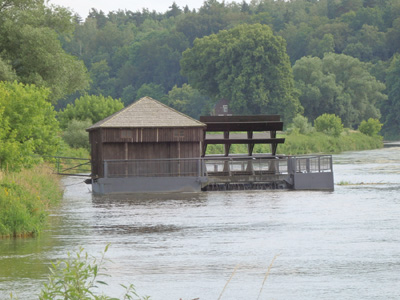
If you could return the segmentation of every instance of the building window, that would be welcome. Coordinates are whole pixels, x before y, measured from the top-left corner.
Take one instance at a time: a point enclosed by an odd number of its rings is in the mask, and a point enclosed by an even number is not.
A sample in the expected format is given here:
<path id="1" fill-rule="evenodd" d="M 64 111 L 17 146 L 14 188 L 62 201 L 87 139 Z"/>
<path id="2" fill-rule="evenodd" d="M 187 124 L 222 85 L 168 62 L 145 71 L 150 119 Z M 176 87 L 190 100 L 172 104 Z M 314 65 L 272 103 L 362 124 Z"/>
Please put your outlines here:
<path id="1" fill-rule="evenodd" d="M 228 105 L 223 105 L 223 111 L 224 113 L 228 113 Z"/>
<path id="2" fill-rule="evenodd" d="M 121 135 L 120 135 L 122 139 L 124 139 L 133 138 L 133 134 L 132 130 L 121 130 Z"/>
<path id="3" fill-rule="evenodd" d="M 185 134 L 183 133 L 185 133 L 184 129 L 175 129 L 174 132 L 174 137 L 177 138 L 181 138 L 185 136 Z"/>

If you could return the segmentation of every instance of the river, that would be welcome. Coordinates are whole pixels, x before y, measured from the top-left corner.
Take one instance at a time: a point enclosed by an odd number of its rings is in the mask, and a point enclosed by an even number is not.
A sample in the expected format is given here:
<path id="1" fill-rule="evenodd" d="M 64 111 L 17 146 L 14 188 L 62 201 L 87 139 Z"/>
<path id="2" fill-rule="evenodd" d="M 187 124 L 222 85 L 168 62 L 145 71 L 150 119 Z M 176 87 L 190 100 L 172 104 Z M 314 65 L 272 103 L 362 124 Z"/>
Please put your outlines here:
<path id="1" fill-rule="evenodd" d="M 65 193 L 62 203 L 51 215 L 51 226 L 38 238 L 0 240 L 0 299 L 8 299 L 9 292 L 14 291 L 20 299 L 34 299 L 47 276 L 50 263 L 67 257 L 67 252 L 75 252 L 81 246 L 89 253 L 98 257 L 106 245 L 111 244 L 106 256 L 110 261 L 106 266 L 111 277 L 103 279 L 110 285 L 102 290 L 108 295 L 117 296 L 124 292 L 118 285 L 133 283 L 140 295 L 149 295 L 154 300 L 190 300 L 196 298 L 203 300 L 217 300 L 223 291 L 221 299 L 242 300 L 258 299 L 400 299 L 400 167 L 400 147 L 392 147 L 372 151 L 350 152 L 334 156 L 335 188 L 334 192 L 308 191 L 253 191 L 207 192 L 196 194 L 172 194 L 164 196 L 118 196 L 94 197 L 80 178 L 64 177 Z M 274 257 L 276 257 L 264 285 L 263 280 Z"/>

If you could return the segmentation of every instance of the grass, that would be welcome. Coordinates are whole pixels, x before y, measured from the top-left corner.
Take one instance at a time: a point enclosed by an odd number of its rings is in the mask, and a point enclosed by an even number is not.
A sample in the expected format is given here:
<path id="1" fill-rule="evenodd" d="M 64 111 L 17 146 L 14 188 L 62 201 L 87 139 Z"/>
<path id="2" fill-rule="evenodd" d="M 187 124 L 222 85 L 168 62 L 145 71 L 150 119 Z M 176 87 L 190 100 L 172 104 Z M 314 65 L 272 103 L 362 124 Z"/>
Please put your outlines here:
<path id="1" fill-rule="evenodd" d="M 46 164 L 42 164 L 30 169 L 25 169 L 20 172 L 0 172 L 0 237 L 18 237 L 31 236 L 40 233 L 46 222 L 49 207 L 59 202 L 62 197 L 62 190 L 56 175 L 52 174 L 52 168 Z"/>

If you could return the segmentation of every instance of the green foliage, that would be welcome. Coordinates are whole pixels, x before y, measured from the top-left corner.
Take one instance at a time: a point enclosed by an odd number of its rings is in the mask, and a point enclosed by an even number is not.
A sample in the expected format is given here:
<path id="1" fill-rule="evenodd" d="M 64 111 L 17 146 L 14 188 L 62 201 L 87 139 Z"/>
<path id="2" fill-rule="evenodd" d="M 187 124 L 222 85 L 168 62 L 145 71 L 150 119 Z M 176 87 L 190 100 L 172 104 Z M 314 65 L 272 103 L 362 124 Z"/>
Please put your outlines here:
<path id="1" fill-rule="evenodd" d="M 138 90 L 136 94 L 136 100 L 147 96 L 162 102 L 165 102 L 163 101 L 166 97 L 166 96 L 161 85 L 153 84 L 155 83 L 152 83 L 148 84 L 143 84 Z"/>
<path id="2" fill-rule="evenodd" d="M 387 87 L 388 97 L 388 101 L 381 104 L 381 106 L 384 122 L 383 131 L 385 138 L 392 139 L 396 139 L 400 138 L 400 117 L 399 119 L 400 111 L 400 55 L 393 56 L 393 58 L 387 71 L 386 81 Z"/>
<path id="3" fill-rule="evenodd" d="M 39 296 L 39 300 L 59 300 L 63 299 L 90 300 L 118 300 L 118 298 L 112 297 L 103 294 L 95 293 L 99 286 L 107 286 L 107 283 L 99 278 L 109 276 L 102 272 L 106 271 L 104 265 L 106 261 L 105 256 L 109 246 L 108 244 L 99 259 L 90 255 L 81 248 L 74 256 L 68 252 L 68 259 L 52 264 L 51 273 L 47 283 L 45 283 Z M 120 285 L 126 290 L 120 299 L 124 299 L 128 300 L 133 299 L 137 300 L 144 299 L 142 300 L 151 299 L 148 297 L 141 297 L 135 292 L 135 288 L 132 284 L 128 286 Z"/>
<path id="4" fill-rule="evenodd" d="M 307 135 L 297 134 L 293 134 L 285 136 L 285 143 L 278 146 L 278 153 L 289 155 L 311 154 L 316 153 L 339 153 L 345 151 L 355 151 L 375 149 L 383 147 L 382 138 L 377 136 L 372 137 L 364 135 L 359 132 L 346 132 L 337 137 L 319 132 L 315 132 Z"/>
<path id="5" fill-rule="evenodd" d="M 90 120 L 84 120 L 84 121 L 72 119 L 69 123 L 62 136 L 64 140 L 70 147 L 75 148 L 82 148 L 89 149 L 89 137 L 88 132 L 85 130 L 93 124 Z"/>
<path id="6" fill-rule="evenodd" d="M 337 116 L 333 114 L 324 114 L 315 119 L 314 123 L 316 131 L 325 133 L 325 134 L 334 136 L 335 137 L 339 137 L 343 131 L 343 125 L 341 119 Z"/>
<path id="7" fill-rule="evenodd" d="M 290 134 L 279 136 L 285 138 L 285 143 L 277 146 L 277 154 L 294 155 L 324 153 L 339 153 L 345 151 L 356 151 L 383 148 L 382 137 L 378 136 L 368 136 L 359 132 L 346 130 L 338 137 L 320 132 L 314 132 L 307 134 L 301 134 L 294 130 Z M 220 154 L 224 153 L 223 145 L 209 145 L 207 148 L 207 154 Z M 247 153 L 247 145 L 232 145 L 229 153 L 236 154 L 240 154 Z M 254 146 L 254 153 L 271 153 L 270 145 L 260 144 Z"/>
<path id="8" fill-rule="evenodd" d="M 291 134 L 305 134 L 305 135 L 313 132 L 314 130 L 311 123 L 309 123 L 307 118 L 301 115 L 297 115 L 292 121 L 292 123 L 289 127 L 287 131 Z"/>
<path id="9" fill-rule="evenodd" d="M 69 64 L 61 63 L 68 60 L 60 59 L 58 74 L 55 69 L 59 47 L 55 37 L 59 39 L 67 52 L 84 61 L 90 72 L 92 83 L 89 94 L 104 95 L 123 99 L 124 104 L 131 104 L 136 98 L 136 93 L 143 84 L 153 84 L 162 86 L 164 95 L 175 86 L 181 87 L 188 81 L 181 73 L 179 64 L 183 51 L 192 46 L 196 38 L 200 40 L 226 30 L 230 32 L 238 25 L 247 27 L 253 24 L 269 26 L 274 36 L 282 36 L 292 65 L 302 58 L 313 55 L 322 58 L 326 52 L 333 56 L 329 64 L 335 68 L 325 66 L 318 69 L 309 77 L 305 76 L 296 82 L 307 117 L 311 120 L 324 113 L 336 114 L 341 117 L 345 126 L 355 128 L 363 120 L 379 117 L 379 108 L 382 112 L 385 137 L 395 137 L 399 132 L 395 118 L 397 112 L 391 113 L 391 109 L 396 107 L 395 97 L 385 105 L 384 101 L 391 88 L 385 89 L 386 72 L 392 56 L 396 56 L 400 48 L 400 6 L 398 1 L 353 0 L 295 1 L 255 1 L 229 4 L 219 1 L 205 1 L 199 9 L 180 8 L 173 4 L 164 14 L 144 9 L 140 11 L 119 11 L 106 14 L 94 9 L 84 21 L 73 18 L 68 10 L 60 8 L 46 8 L 41 1 L 21 0 L 15 1 L 4 1 L 0 9 L 0 79 L 9 80 L 17 79 L 44 85 L 59 93 L 67 80 L 72 76 L 71 88 L 82 89 L 85 82 L 76 62 Z M 239 99 L 235 104 L 238 113 L 269 113 L 291 105 L 291 100 L 298 97 L 291 86 L 278 95 L 281 91 L 273 86 L 276 82 L 269 80 L 273 74 L 261 75 L 259 69 L 246 67 L 253 63 L 262 65 L 260 53 L 272 53 L 271 48 L 264 48 L 253 42 L 251 33 L 243 39 L 225 34 L 220 34 L 227 37 L 213 52 L 222 59 L 218 65 L 210 63 L 204 74 L 212 80 L 224 81 L 228 85 L 209 94 L 216 102 L 222 93 L 226 99 Z M 362 68 L 372 73 L 380 82 L 371 78 L 352 61 L 351 57 L 365 63 Z M 264 95 L 259 88 L 264 77 L 269 79 L 263 88 L 269 92 Z M 64 104 L 70 103 L 79 95 L 62 98 Z M 205 64 L 210 58 L 206 54 L 198 60 L 198 64 Z M 296 109 L 288 109 L 287 114 L 293 117 L 297 114 Z M 274 72 L 273 68 L 260 67 L 265 73 Z M 224 70 L 220 77 L 213 76 L 215 70 Z M 238 46 L 240 39 L 248 42 L 245 47 Z M 224 49 L 222 43 L 227 46 L 223 53 L 216 49 Z M 245 54 L 246 46 L 253 55 Z M 334 55 L 346 54 L 346 59 Z M 208 85 L 213 91 L 216 86 Z M 198 89 L 190 79 L 193 88 Z M 389 73 L 387 79 L 392 82 Z"/>
<path id="10" fill-rule="evenodd" d="M 358 125 L 363 120 L 371 118 L 379 118 L 380 114 L 377 104 L 383 101 L 387 98 L 383 93 L 385 85 L 374 78 L 370 73 L 368 69 L 368 65 L 359 61 L 359 60 L 343 54 L 339 55 L 330 53 L 325 55 L 323 59 L 315 57 L 304 57 L 296 62 L 293 69 L 297 87 L 301 92 L 300 101 L 304 108 L 304 115 L 312 120 L 325 113 L 338 115 L 342 119 L 345 126 L 350 128 Z"/>
<path id="11" fill-rule="evenodd" d="M 10 237 L 23 236 L 27 236 L 40 233 L 46 222 L 49 206 L 53 205 L 61 199 L 62 192 L 57 179 L 48 165 L 40 165 L 32 169 L 25 169 L 18 173 L 0 173 L 0 237 L 8 236 Z"/>
<path id="12" fill-rule="evenodd" d="M 234 112 L 241 114 L 258 114 L 263 113 L 282 114 L 287 121 L 291 119 L 302 110 L 297 98 L 289 59 L 286 53 L 286 46 L 284 41 L 280 36 L 276 36 L 268 26 L 259 24 L 253 25 L 240 25 L 228 30 L 223 30 L 218 33 L 194 41 L 194 46 L 183 53 L 181 64 L 183 74 L 187 75 L 191 86 L 214 98 L 225 98 L 230 100 L 230 106 Z"/>
<path id="13" fill-rule="evenodd" d="M 120 110 L 124 107 L 122 102 L 118 99 L 114 99 L 110 97 L 99 96 L 93 95 L 85 95 L 75 100 L 75 104 L 68 104 L 66 108 L 62 111 L 58 113 L 59 122 L 61 127 L 65 129 L 68 125 L 73 119 L 82 121 L 89 120 L 93 123 L 95 123 L 103 119 Z"/>
<path id="14" fill-rule="evenodd" d="M 381 129 L 383 124 L 382 125 L 378 119 L 369 118 L 368 121 L 363 120 L 359 126 L 359 128 L 358 128 L 360 132 L 369 136 L 373 136 L 378 135 Z"/>
<path id="15" fill-rule="evenodd" d="M 90 159 L 89 149 L 85 148 L 73 148 L 68 145 L 64 140 L 62 140 L 58 151 L 56 154 L 56 156 L 68 157 L 75 158 L 79 158 Z"/>
<path id="16" fill-rule="evenodd" d="M 168 94 L 168 105 L 173 108 L 179 111 L 196 119 L 198 119 L 200 115 L 207 113 L 207 105 L 209 101 L 208 97 L 204 96 L 197 90 L 193 88 L 188 84 L 184 84 L 181 88 L 174 86 L 172 90 Z"/>
<path id="17" fill-rule="evenodd" d="M 32 165 L 37 160 L 31 155 L 53 155 L 57 150 L 59 141 L 58 132 L 58 123 L 55 117 L 56 114 L 53 107 L 47 100 L 49 93 L 48 89 L 38 88 L 32 85 L 27 85 L 5 82 L 0 82 L 0 169 L 9 168 L 10 170 Z"/>
<path id="18" fill-rule="evenodd" d="M 10 63 L 8 63 L 2 59 L 0 58 L 0 81 L 13 81 L 17 79 L 16 73 L 13 69 Z"/>
<path id="19" fill-rule="evenodd" d="M 9 76 L 15 74 L 18 80 L 24 83 L 49 88 L 51 92 L 48 99 L 54 103 L 59 99 L 78 90 L 84 90 L 89 84 L 86 68 L 83 63 L 64 51 L 59 40 L 59 34 L 63 33 L 67 35 L 71 34 L 73 28 L 71 12 L 64 8 L 57 7 L 47 8 L 42 1 L 2 1 L 1 7 L 6 9 L 0 11 L 0 61 L 7 61 L 12 68 L 8 76 L 2 76 L 5 80 L 16 79 Z"/>

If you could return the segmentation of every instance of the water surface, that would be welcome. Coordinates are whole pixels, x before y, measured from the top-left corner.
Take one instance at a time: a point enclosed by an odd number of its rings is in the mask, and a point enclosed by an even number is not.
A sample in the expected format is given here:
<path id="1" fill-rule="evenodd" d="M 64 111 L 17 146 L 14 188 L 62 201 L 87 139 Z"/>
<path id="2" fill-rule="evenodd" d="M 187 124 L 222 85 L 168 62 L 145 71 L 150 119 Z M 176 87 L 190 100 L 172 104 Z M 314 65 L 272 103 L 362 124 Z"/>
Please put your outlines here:
<path id="1" fill-rule="evenodd" d="M 134 283 L 139 294 L 152 296 L 154 300 L 218 299 L 233 270 L 238 268 L 220 299 L 257 299 L 266 273 L 273 258 L 277 256 L 259 299 L 400 299 L 400 180 L 400 148 L 394 147 L 372 151 L 352 152 L 334 156 L 335 192 L 283 191 L 252 191 L 206 192 L 195 194 L 135 195 L 94 197 L 80 178 L 64 178 L 65 196 L 60 206 L 52 214 L 50 227 L 37 239 L 0 240 L 0 299 L 6 298 L 10 291 L 16 291 L 20 299 L 33 299 L 48 275 L 48 267 L 51 262 L 67 257 L 67 251 L 74 252 L 81 246 L 89 253 L 98 256 L 107 244 L 111 244 L 107 256 L 113 263 L 107 263 L 108 273 L 113 277 L 106 279 L 110 284 L 103 292 L 116 297 L 123 292 L 118 283 Z"/>

